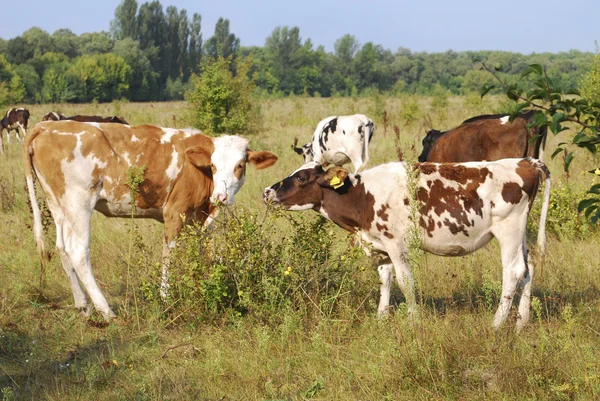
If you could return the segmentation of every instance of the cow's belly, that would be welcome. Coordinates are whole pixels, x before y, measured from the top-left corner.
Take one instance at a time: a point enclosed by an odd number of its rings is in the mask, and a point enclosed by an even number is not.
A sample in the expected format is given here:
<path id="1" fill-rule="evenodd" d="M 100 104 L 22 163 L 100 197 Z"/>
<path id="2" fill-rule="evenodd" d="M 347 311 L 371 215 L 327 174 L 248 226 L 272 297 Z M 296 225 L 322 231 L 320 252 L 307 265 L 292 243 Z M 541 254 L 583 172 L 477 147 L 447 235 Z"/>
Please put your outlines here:
<path id="1" fill-rule="evenodd" d="M 110 202 L 105 199 L 98 199 L 94 209 L 108 217 L 123 217 L 128 218 L 132 217 L 132 209 L 130 204 L 122 202 L 120 203 Z M 136 206 L 134 218 L 151 218 L 163 222 L 163 215 L 162 210 L 153 208 L 145 209 Z"/>
<path id="2" fill-rule="evenodd" d="M 466 255 L 475 251 L 486 245 L 493 237 L 489 229 L 481 230 L 471 230 L 467 232 L 468 236 L 461 232 L 454 234 L 447 229 L 434 230 L 433 236 L 429 237 L 426 233 L 423 237 L 423 249 L 430 253 L 443 256 L 459 256 Z"/>

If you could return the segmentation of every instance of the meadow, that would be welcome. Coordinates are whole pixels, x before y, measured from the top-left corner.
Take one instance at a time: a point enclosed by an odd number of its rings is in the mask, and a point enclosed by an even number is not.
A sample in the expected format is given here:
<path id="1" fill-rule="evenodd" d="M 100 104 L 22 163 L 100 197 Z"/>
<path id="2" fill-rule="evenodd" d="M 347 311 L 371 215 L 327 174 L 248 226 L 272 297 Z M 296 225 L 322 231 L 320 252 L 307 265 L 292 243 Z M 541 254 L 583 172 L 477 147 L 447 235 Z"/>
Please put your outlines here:
<path id="1" fill-rule="evenodd" d="M 267 210 L 262 201 L 262 189 L 286 176 L 302 163 L 290 147 L 295 137 L 306 143 L 320 119 L 330 115 L 364 113 L 373 119 L 377 128 L 370 147 L 370 166 L 396 160 L 414 161 L 421 150 L 420 141 L 429 128 L 450 129 L 471 116 L 505 111 L 508 106 L 500 97 L 386 97 L 377 95 L 369 98 L 291 98 L 261 100 L 262 129 L 251 137 L 251 148 L 271 150 L 280 156 L 276 166 L 259 172 L 248 167 L 246 183 L 236 197 L 236 205 L 221 214 L 212 234 L 193 228 L 185 231 L 175 257 L 173 293 L 169 303 L 163 303 L 157 295 L 163 226 L 149 220 L 109 219 L 95 213 L 92 222 L 92 264 L 96 278 L 119 318 L 106 325 L 99 316 L 84 317 L 74 309 L 71 292 L 58 256 L 41 272 L 31 229 L 20 144 L 12 140 L 0 162 L 0 400 L 285 400 L 317 399 L 330 400 L 514 400 L 600 399 L 600 230 L 577 214 L 576 205 L 595 178 L 585 171 L 598 165 L 592 156 L 578 150 L 568 175 L 563 171 L 561 156 L 549 159 L 554 148 L 573 133 L 549 134 L 545 160 L 553 175 L 546 261 L 533 278 L 533 311 L 529 325 L 519 334 L 514 333 L 515 309 L 509 323 L 496 332 L 490 327 L 500 291 L 501 263 L 496 241 L 470 256 L 449 258 L 417 253 L 413 257 L 419 307 L 418 318 L 409 318 L 399 289 L 394 292 L 395 311 L 386 319 L 377 319 L 378 279 L 375 263 L 351 246 L 348 234 L 309 211 L 282 213 Z M 30 127 L 49 111 L 76 114 L 121 115 L 132 124 L 146 123 L 182 128 L 191 122 L 185 102 L 153 103 L 114 102 L 102 104 L 25 105 L 31 113 Z M 531 218 L 529 244 L 534 247 L 540 203 L 537 199 Z M 46 226 L 47 247 L 54 244 L 52 223 Z"/>

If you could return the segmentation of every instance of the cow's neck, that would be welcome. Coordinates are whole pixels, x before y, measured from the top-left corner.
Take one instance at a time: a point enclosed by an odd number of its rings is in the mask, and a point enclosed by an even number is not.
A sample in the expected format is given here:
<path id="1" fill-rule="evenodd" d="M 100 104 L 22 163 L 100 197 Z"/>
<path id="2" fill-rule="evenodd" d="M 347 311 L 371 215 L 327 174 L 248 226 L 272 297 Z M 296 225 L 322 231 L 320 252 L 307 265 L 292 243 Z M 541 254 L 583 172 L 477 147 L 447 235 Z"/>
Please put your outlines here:
<path id="1" fill-rule="evenodd" d="M 329 188 L 323 188 L 323 199 L 320 205 L 316 205 L 314 209 L 333 222 L 347 231 L 354 232 L 358 230 L 369 230 L 372 224 L 374 217 L 374 205 L 375 201 L 373 195 L 366 191 L 363 184 L 353 185 L 349 184 L 349 180 L 346 180 L 346 188 L 336 190 Z"/>

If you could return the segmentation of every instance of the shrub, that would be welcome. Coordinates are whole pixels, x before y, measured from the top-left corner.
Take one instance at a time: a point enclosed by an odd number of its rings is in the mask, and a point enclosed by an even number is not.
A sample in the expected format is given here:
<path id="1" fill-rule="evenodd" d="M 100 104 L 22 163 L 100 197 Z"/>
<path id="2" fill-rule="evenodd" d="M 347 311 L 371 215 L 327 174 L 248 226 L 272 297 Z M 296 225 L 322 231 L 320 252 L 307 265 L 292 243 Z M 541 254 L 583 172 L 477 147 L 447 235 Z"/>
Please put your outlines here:
<path id="1" fill-rule="evenodd" d="M 227 58 L 218 57 L 207 62 L 202 66 L 200 76 L 192 75 L 191 80 L 191 89 L 185 93 L 185 98 L 192 106 L 193 121 L 195 126 L 210 134 L 229 133 L 246 133 L 258 131 L 260 124 L 260 108 L 254 97 L 256 86 L 253 80 L 249 75 L 249 71 L 252 64 L 252 58 L 236 58 L 234 62 L 231 57 Z"/>
<path id="2" fill-rule="evenodd" d="M 376 278 L 374 272 L 363 268 L 356 268 L 356 262 L 362 255 L 362 251 L 357 248 L 334 249 L 333 225 L 323 218 L 306 219 L 301 215 L 287 216 L 293 229 L 286 235 L 281 232 L 279 219 L 270 215 L 262 222 L 257 215 L 239 207 L 232 207 L 220 215 L 216 228 L 210 232 L 199 226 L 188 226 L 181 232 L 177 246 L 171 254 L 170 273 L 169 313 L 183 321 L 215 321 L 224 317 L 235 318 L 246 314 L 266 322 L 281 323 L 290 312 L 308 318 L 318 316 L 354 318 L 356 313 L 370 296 L 377 284 L 368 282 Z M 155 282 L 142 284 L 144 295 L 147 299 L 157 299 L 159 272 L 157 268 Z"/>

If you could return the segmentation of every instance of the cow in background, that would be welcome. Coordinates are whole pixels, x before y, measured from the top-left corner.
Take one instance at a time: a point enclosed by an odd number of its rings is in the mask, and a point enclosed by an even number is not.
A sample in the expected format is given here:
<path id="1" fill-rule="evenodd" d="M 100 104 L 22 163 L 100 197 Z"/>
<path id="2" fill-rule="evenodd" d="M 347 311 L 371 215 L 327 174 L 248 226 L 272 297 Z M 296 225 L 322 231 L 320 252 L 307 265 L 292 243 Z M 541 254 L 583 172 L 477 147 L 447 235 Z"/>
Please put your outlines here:
<path id="1" fill-rule="evenodd" d="M 5 129 L 7 132 L 7 143 L 10 143 L 10 131 L 13 130 L 15 131 L 17 139 L 22 140 L 19 135 L 19 129 L 25 138 L 29 118 L 30 114 L 28 110 L 24 108 L 12 108 L 7 111 L 5 116 L 0 122 L 0 153 L 4 154 L 4 146 L 2 138 L 2 134 Z"/>
<path id="2" fill-rule="evenodd" d="M 449 162 L 490 161 L 506 158 L 515 158 L 532 157 L 542 160 L 548 127 L 538 128 L 540 127 L 527 128 L 527 124 L 531 123 L 535 110 L 518 115 L 512 123 L 509 122 L 510 114 L 486 115 L 474 117 L 464 121 L 461 125 L 448 131 L 430 130 L 422 141 L 423 151 L 418 158 L 419 162 L 437 162 L 442 163 Z"/>
<path id="3" fill-rule="evenodd" d="M 132 218 L 132 203 L 135 203 L 135 218 L 151 218 L 164 223 L 163 262 L 168 260 L 170 251 L 176 244 L 177 236 L 186 223 L 196 221 L 207 225 L 217 213 L 219 204 L 231 204 L 244 182 L 247 163 L 258 169 L 268 168 L 277 161 L 277 156 L 267 151 L 254 151 L 249 148 L 247 139 L 237 136 L 223 136 L 212 138 L 193 130 L 180 130 L 147 125 L 134 126 L 102 123 L 83 123 L 72 121 L 48 122 L 36 124 L 24 141 L 24 155 L 27 189 L 32 206 L 34 238 L 43 264 L 45 259 L 41 214 L 34 188 L 34 178 L 38 177 L 56 226 L 56 246 L 64 269 L 70 281 L 76 307 L 88 313 L 88 301 L 80 283 L 98 311 L 108 320 L 115 317 L 93 276 L 90 258 L 90 223 L 93 211 L 97 210 L 106 216 Z M 131 166 L 144 166 L 143 179 L 133 199 L 127 182 L 127 172 Z M 162 294 L 168 288 L 167 263 L 163 263 Z"/>
<path id="4" fill-rule="evenodd" d="M 378 267 L 381 283 L 381 291 L 378 312 L 385 315 L 389 302 L 391 285 L 394 274 L 412 312 L 416 307 L 413 279 L 408 257 L 410 232 L 413 227 L 419 229 L 422 249 L 431 253 L 444 256 L 462 256 L 480 249 L 495 237 L 499 241 L 503 271 L 502 294 L 493 323 L 495 329 L 505 322 L 518 285 L 523 289 L 519 304 L 518 329 L 522 328 L 529 319 L 533 265 L 528 260 L 526 233 L 528 215 L 542 176 L 546 179 L 540 226 L 540 230 L 544 230 L 550 195 L 550 173 L 543 163 L 535 159 L 505 159 L 497 161 L 448 164 L 424 163 L 415 165 L 416 177 L 410 172 L 405 163 L 391 163 L 380 165 L 357 174 L 350 174 L 344 168 L 335 167 L 325 170 L 316 161 L 306 164 L 287 177 L 264 190 L 264 202 L 295 211 L 312 209 L 347 231 L 354 233 L 386 257 L 386 262 Z M 545 234 L 538 238 L 539 253 L 543 255 Z M 416 187 L 414 211 L 412 207 L 411 179 Z"/>
<path id="5" fill-rule="evenodd" d="M 104 117 L 100 116 L 78 115 L 68 117 L 62 114 L 55 112 L 50 112 L 43 116 L 42 121 L 58 121 L 69 120 L 81 122 L 87 122 L 110 123 L 116 123 L 130 125 L 123 117 L 114 116 Z"/>
<path id="6" fill-rule="evenodd" d="M 49 112 L 42 117 L 42 121 L 55 121 L 66 120 L 67 118 L 66 116 L 60 113 L 56 112 Z"/>
<path id="7" fill-rule="evenodd" d="M 355 169 L 355 173 L 364 170 L 369 158 L 368 147 L 374 132 L 374 124 L 367 116 L 359 114 L 348 116 L 331 116 L 321 120 L 313 134 L 312 141 L 301 147 L 297 147 L 297 137 L 292 146 L 293 150 L 304 157 L 304 162 L 317 161 L 323 164 L 332 164 L 340 166 L 351 161 Z"/>

